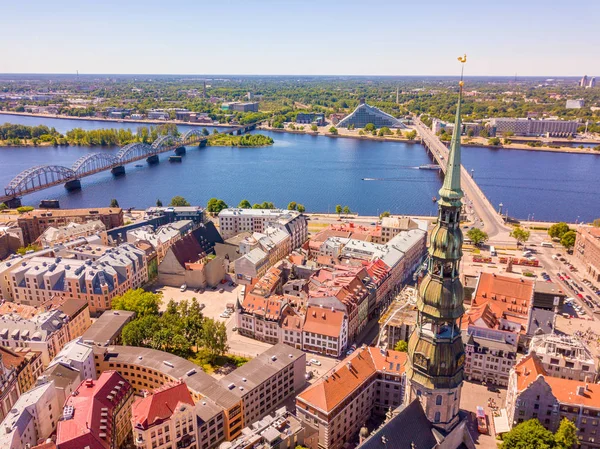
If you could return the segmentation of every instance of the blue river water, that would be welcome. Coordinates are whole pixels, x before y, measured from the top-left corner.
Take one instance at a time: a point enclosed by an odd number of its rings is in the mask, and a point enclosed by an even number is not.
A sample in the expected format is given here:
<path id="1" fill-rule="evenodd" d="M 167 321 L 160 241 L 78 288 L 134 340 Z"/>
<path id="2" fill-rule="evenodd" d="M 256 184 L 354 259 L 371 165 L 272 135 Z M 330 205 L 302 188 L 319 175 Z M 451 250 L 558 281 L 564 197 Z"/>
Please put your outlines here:
<path id="1" fill-rule="evenodd" d="M 363 215 L 375 215 L 387 210 L 395 214 L 432 215 L 437 207 L 432 200 L 441 186 L 442 178 L 434 171 L 416 169 L 420 165 L 431 163 L 422 145 L 396 142 L 375 142 L 354 139 L 259 131 L 270 136 L 276 141 L 273 146 L 259 148 L 189 147 L 182 163 L 168 163 L 168 154 L 162 154 L 160 164 L 150 167 L 142 161 L 126 166 L 126 176 L 115 178 L 108 171 L 82 179 L 82 190 L 68 193 L 61 186 L 23 197 L 23 204 L 37 205 L 41 199 L 58 199 L 63 208 L 108 206 L 112 198 L 116 198 L 122 207 L 144 208 L 155 204 L 158 198 L 166 205 L 172 196 L 181 195 L 193 204 L 205 204 L 210 197 L 222 198 L 230 205 L 237 205 L 241 199 L 248 199 L 251 203 L 269 201 L 283 208 L 291 201 L 304 204 L 308 211 L 333 212 L 336 204 L 346 205 Z M 533 215 L 536 220 L 590 221 L 600 216 L 600 156 L 592 155 L 466 147 L 463 151 L 463 164 L 469 170 L 474 169 L 475 179 L 493 204 L 503 203 L 510 216 L 525 219 Z M 119 148 L 58 147 L 22 148 L 0 148 L 0 186 L 5 186 L 19 172 L 34 165 L 49 164 L 69 166 L 79 157 L 90 152 L 116 152 Z M 63 133 L 72 128 L 136 128 L 138 124 L 1 115 L 0 121 L 30 125 L 45 124 Z M 182 132 L 192 126 L 180 126 Z"/>

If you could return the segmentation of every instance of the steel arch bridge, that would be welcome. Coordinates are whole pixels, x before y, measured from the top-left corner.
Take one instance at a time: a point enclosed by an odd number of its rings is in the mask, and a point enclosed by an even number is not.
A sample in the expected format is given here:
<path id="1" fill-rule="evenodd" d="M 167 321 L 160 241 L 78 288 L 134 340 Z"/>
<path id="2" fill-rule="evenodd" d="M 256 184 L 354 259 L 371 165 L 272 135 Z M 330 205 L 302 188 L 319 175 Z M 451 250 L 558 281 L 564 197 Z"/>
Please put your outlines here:
<path id="1" fill-rule="evenodd" d="M 71 169 L 66 167 L 54 165 L 39 165 L 28 169 L 22 172 L 15 177 L 11 181 L 5 189 L 6 195 L 15 197 L 21 195 L 29 193 L 45 188 L 64 183 L 77 178 L 76 173 Z"/>
<path id="2" fill-rule="evenodd" d="M 115 156 L 105 153 L 93 153 L 81 157 L 75 162 L 71 168 L 72 171 L 78 176 L 90 174 L 112 168 L 119 160 Z"/>
<path id="3" fill-rule="evenodd" d="M 202 132 L 203 131 L 197 128 L 196 128 L 194 129 L 188 130 L 187 132 L 182 135 L 181 140 L 183 142 L 187 142 L 192 139 L 191 138 L 195 136 L 200 139 L 207 138 Z"/>
<path id="4" fill-rule="evenodd" d="M 172 135 L 166 135 L 164 136 L 158 137 L 151 145 L 154 150 L 159 150 L 163 147 L 167 146 L 171 146 L 175 144 L 180 144 L 182 141 L 178 138 Z"/>
<path id="5" fill-rule="evenodd" d="M 106 153 L 93 153 L 80 157 L 71 168 L 57 165 L 43 165 L 35 166 L 21 172 L 11 180 L 4 190 L 4 196 L 0 196 L 0 203 L 16 200 L 21 196 L 61 184 L 68 184 L 72 181 L 78 181 L 82 178 L 102 171 L 112 169 L 139 160 L 158 156 L 158 154 L 174 150 L 185 145 L 189 145 L 206 140 L 209 136 L 204 136 L 198 127 L 190 130 L 183 134 L 181 138 L 172 135 L 160 136 L 150 145 L 142 143 L 131 143 L 121 148 L 117 154 L 113 155 Z M 226 130 L 221 133 L 232 133 L 236 131 L 243 133 L 253 130 L 258 122 Z"/>
<path id="6" fill-rule="evenodd" d="M 156 154 L 155 148 L 153 146 L 143 143 L 131 143 L 119 149 L 121 150 L 114 156 L 119 163 L 124 164 L 144 157 L 148 157 Z"/>

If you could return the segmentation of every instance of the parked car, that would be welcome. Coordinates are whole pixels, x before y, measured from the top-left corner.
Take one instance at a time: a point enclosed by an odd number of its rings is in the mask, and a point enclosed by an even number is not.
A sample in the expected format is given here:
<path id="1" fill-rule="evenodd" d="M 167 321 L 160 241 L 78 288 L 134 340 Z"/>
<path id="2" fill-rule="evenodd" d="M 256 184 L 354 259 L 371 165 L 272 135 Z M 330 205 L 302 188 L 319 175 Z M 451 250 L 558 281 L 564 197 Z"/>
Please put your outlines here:
<path id="1" fill-rule="evenodd" d="M 219 293 L 223 293 L 224 291 L 223 287 L 222 289 L 221 287 L 219 290 Z"/>
<path id="2" fill-rule="evenodd" d="M 321 363 L 316 359 L 310 359 L 310 363 L 317 366 L 321 366 Z"/>
<path id="3" fill-rule="evenodd" d="M 187 290 L 187 286 L 188 285 L 185 284 L 181 285 L 180 290 L 180 292 L 185 292 Z"/>
<path id="4" fill-rule="evenodd" d="M 199 306 L 200 310 L 202 310 L 206 307 L 204 303 L 200 303 Z"/>

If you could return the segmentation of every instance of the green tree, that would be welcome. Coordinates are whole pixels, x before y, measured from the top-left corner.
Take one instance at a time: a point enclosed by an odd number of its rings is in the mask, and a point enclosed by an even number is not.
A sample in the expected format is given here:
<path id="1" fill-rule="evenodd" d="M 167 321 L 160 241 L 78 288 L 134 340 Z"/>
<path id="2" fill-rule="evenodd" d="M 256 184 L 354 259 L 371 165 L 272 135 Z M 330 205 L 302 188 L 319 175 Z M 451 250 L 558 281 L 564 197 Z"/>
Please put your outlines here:
<path id="1" fill-rule="evenodd" d="M 227 342 L 227 337 L 225 324 L 220 321 L 216 321 L 210 317 L 203 320 L 203 345 L 210 355 L 210 361 L 214 362 L 215 358 L 226 353 L 229 348 Z"/>
<path id="2" fill-rule="evenodd" d="M 253 208 L 250 202 L 246 199 L 244 199 L 238 204 L 238 208 L 247 209 Z"/>
<path id="3" fill-rule="evenodd" d="M 385 126 L 379 130 L 378 135 L 381 137 L 392 134 L 392 132 L 389 127 L 385 127 Z"/>
<path id="4" fill-rule="evenodd" d="M 390 215 L 391 215 L 389 211 L 385 211 L 380 214 L 380 219 L 386 217 L 390 217 Z"/>
<path id="5" fill-rule="evenodd" d="M 204 136 L 208 136 L 210 134 L 208 130 L 206 129 L 208 128 L 204 128 L 202 129 L 202 133 Z"/>
<path id="6" fill-rule="evenodd" d="M 338 129 L 333 126 L 329 128 L 329 133 L 333 135 L 337 135 L 338 133 Z"/>
<path id="7" fill-rule="evenodd" d="M 569 226 L 564 222 L 560 222 L 554 224 L 549 227 L 548 231 L 548 235 L 552 238 L 556 238 L 561 239 L 565 233 L 569 232 L 570 230 Z"/>
<path id="8" fill-rule="evenodd" d="M 344 214 L 347 215 L 351 213 L 351 211 L 349 207 L 350 206 L 344 206 L 343 211 Z"/>
<path id="9" fill-rule="evenodd" d="M 510 232 L 510 237 L 514 238 L 517 242 L 517 247 L 519 244 L 523 244 L 529 240 L 530 236 L 530 231 L 528 231 L 520 227 L 516 227 Z"/>
<path id="10" fill-rule="evenodd" d="M 364 126 L 364 130 L 367 132 L 371 132 L 377 129 L 373 123 L 368 123 Z"/>
<path id="11" fill-rule="evenodd" d="M 493 137 L 488 139 L 488 144 L 494 146 L 499 146 L 501 142 L 499 138 L 497 137 Z"/>
<path id="12" fill-rule="evenodd" d="M 311 131 L 316 132 L 318 131 L 318 126 L 316 124 L 312 124 L 311 127 Z"/>
<path id="13" fill-rule="evenodd" d="M 228 208 L 228 206 L 223 200 L 215 198 L 212 198 L 208 201 L 206 210 L 211 213 L 216 214 L 220 212 L 224 209 Z"/>
<path id="14" fill-rule="evenodd" d="M 160 327 L 158 315 L 148 315 L 138 319 L 135 319 L 127 324 L 123 329 L 122 334 L 123 343 L 124 345 L 141 347 L 150 345 L 152 339 L 159 329 Z"/>
<path id="15" fill-rule="evenodd" d="M 159 199 L 157 199 L 156 203 L 156 207 L 163 207 L 163 204 L 161 200 Z"/>
<path id="16" fill-rule="evenodd" d="M 481 244 L 486 242 L 489 238 L 487 233 L 478 228 L 471 228 L 466 234 L 469 239 L 477 246 Z"/>
<path id="17" fill-rule="evenodd" d="M 573 422 L 566 418 L 563 418 L 554 436 L 556 449 L 572 449 L 578 442 L 577 432 L 577 428 Z"/>
<path id="18" fill-rule="evenodd" d="M 418 133 L 414 130 L 412 130 L 410 131 L 405 133 L 405 137 L 409 140 L 414 140 L 416 138 L 417 134 Z"/>
<path id="19" fill-rule="evenodd" d="M 563 235 L 560 242 L 562 246 L 569 250 L 570 250 L 574 247 L 577 235 L 575 231 L 570 230 Z"/>
<path id="20" fill-rule="evenodd" d="M 359 136 L 363 136 L 365 135 L 365 131 L 362 129 L 361 128 L 358 132 Z"/>
<path id="21" fill-rule="evenodd" d="M 301 213 L 304 213 L 305 211 L 305 206 L 302 204 L 298 204 L 297 207 L 297 211 Z"/>
<path id="22" fill-rule="evenodd" d="M 20 214 L 21 214 L 35 210 L 34 209 L 34 207 L 30 206 L 21 206 L 17 208 L 17 212 Z"/>
<path id="23" fill-rule="evenodd" d="M 407 342 L 403 340 L 399 340 L 395 346 L 394 350 L 401 352 L 407 352 L 408 348 L 408 346 Z"/>
<path id="24" fill-rule="evenodd" d="M 185 207 L 190 206 L 190 204 L 184 197 L 180 196 L 174 196 L 171 200 L 169 204 L 169 206 L 178 207 Z"/>
<path id="25" fill-rule="evenodd" d="M 480 131 L 479 134 L 480 137 L 488 138 L 489 137 L 489 133 L 487 129 L 484 129 Z"/>
<path id="26" fill-rule="evenodd" d="M 545 429 L 537 419 L 532 419 L 519 424 L 506 433 L 502 437 L 502 443 L 499 449 L 553 449 L 555 443 L 553 434 L 549 430 Z"/>
<path id="27" fill-rule="evenodd" d="M 335 208 L 335 212 L 339 215 L 341 214 L 343 210 L 342 206 L 338 204 Z"/>
<path id="28" fill-rule="evenodd" d="M 474 130 L 471 128 L 467 130 L 467 137 L 472 138 L 474 135 Z"/>
<path id="29" fill-rule="evenodd" d="M 288 210 L 297 210 L 297 203 L 292 201 L 292 202 L 289 203 L 287 207 Z"/>
<path id="30" fill-rule="evenodd" d="M 399 137 L 402 137 L 403 133 L 402 133 L 401 129 L 397 129 L 396 131 L 396 135 Z"/>
<path id="31" fill-rule="evenodd" d="M 140 288 L 135 290 L 129 289 L 122 295 L 115 297 L 112 301 L 112 310 L 123 310 L 135 312 L 137 317 L 141 318 L 147 315 L 158 315 L 160 305 L 162 301 L 162 294 L 147 292 Z"/>
<path id="32" fill-rule="evenodd" d="M 111 207 L 118 208 L 120 207 L 118 202 L 117 199 L 111 199 L 110 206 Z"/>
<path id="33" fill-rule="evenodd" d="M 16 250 L 17 254 L 24 255 L 28 252 L 31 251 L 38 251 L 42 249 L 42 248 L 34 243 L 33 243 L 23 247 L 21 247 Z"/>
<path id="34" fill-rule="evenodd" d="M 596 219 L 592 223 L 594 227 L 600 227 L 600 218 Z"/>
<path id="35" fill-rule="evenodd" d="M 8 209 L 8 206 L 4 203 L 0 203 L 0 211 Z"/>

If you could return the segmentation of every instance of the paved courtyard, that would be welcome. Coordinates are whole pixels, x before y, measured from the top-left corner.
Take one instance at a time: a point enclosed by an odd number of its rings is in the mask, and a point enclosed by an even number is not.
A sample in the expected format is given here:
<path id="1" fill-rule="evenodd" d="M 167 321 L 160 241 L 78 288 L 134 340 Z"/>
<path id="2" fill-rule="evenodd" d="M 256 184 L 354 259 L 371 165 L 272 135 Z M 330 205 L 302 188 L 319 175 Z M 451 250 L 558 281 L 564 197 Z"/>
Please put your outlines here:
<path id="1" fill-rule="evenodd" d="M 506 396 L 506 389 L 493 386 L 490 386 L 491 390 L 487 386 L 480 383 L 464 381 L 462 391 L 460 408 L 469 414 L 468 427 L 475 443 L 478 448 L 493 449 L 497 448 L 497 441 L 495 435 L 493 423 L 493 412 L 488 405 L 488 400 L 492 398 L 500 409 L 504 404 Z M 490 431 L 489 435 L 481 434 L 477 431 L 477 424 L 475 418 L 476 406 L 482 406 L 487 414 L 488 420 L 488 424 Z"/>

